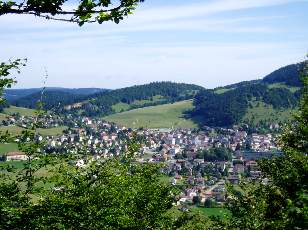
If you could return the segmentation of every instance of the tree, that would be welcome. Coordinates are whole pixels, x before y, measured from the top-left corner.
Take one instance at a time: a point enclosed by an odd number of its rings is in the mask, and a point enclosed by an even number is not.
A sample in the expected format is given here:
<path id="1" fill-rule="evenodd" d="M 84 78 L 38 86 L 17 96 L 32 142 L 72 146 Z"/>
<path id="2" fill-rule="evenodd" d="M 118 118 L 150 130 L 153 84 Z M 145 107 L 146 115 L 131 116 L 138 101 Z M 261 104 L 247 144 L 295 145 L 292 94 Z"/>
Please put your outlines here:
<path id="1" fill-rule="evenodd" d="M 244 183 L 241 185 L 243 192 L 237 195 L 235 190 L 231 191 L 231 199 L 229 203 L 229 208 L 232 213 L 232 217 L 226 225 L 230 228 L 241 229 L 308 229 L 308 134 L 308 61 L 302 73 L 303 86 L 299 112 L 295 116 L 295 121 L 286 127 L 283 134 L 280 139 L 280 143 L 283 153 L 282 157 L 277 157 L 270 160 L 263 160 L 259 162 L 260 168 L 264 176 L 271 181 L 267 183 Z"/>
<path id="2" fill-rule="evenodd" d="M 38 0 L 28 0 L 26 1 L 0 1 L 0 16 L 7 14 L 22 15 L 20 14 L 32 15 L 50 20 L 64 21 L 69 22 L 77 23 L 81 26 L 85 23 L 92 23 L 96 22 L 100 24 L 107 21 L 111 21 L 118 23 L 135 10 L 138 4 L 145 0 L 122 0 L 118 1 L 108 0 L 82 0 L 78 3 L 74 1 L 62 0 L 48 0 L 44 1 Z"/>
<path id="3" fill-rule="evenodd" d="M 4 88 L 10 88 L 16 81 L 12 78 L 8 76 L 14 72 L 12 71 L 17 71 L 17 73 L 20 73 L 20 67 L 25 66 L 26 60 L 27 59 L 21 60 L 23 59 L 17 59 L 15 60 L 10 60 L 7 62 L 1 62 L 0 65 L 0 104 L 3 103 L 4 103 L 4 99 L 2 97 Z"/>
<path id="4" fill-rule="evenodd" d="M 192 202 L 193 200 L 193 204 L 198 205 L 201 203 L 201 197 L 199 196 L 194 196 Z"/>
<path id="5" fill-rule="evenodd" d="M 35 205 L 32 205 L 22 212 L 19 219 L 23 225 L 25 229 L 130 229 L 161 229 L 172 224 L 171 220 L 166 213 L 172 206 L 173 198 L 175 194 L 169 185 L 159 182 L 158 166 L 147 164 L 143 165 L 137 164 L 122 163 L 116 160 L 109 160 L 98 164 L 94 163 L 87 169 L 70 169 L 62 166 L 63 172 L 59 173 L 60 177 L 56 181 L 56 186 L 64 189 L 56 192 L 51 192 Z"/>
<path id="6" fill-rule="evenodd" d="M 207 198 L 204 203 L 205 208 L 212 208 L 216 206 L 216 204 L 214 200 L 210 198 Z"/>

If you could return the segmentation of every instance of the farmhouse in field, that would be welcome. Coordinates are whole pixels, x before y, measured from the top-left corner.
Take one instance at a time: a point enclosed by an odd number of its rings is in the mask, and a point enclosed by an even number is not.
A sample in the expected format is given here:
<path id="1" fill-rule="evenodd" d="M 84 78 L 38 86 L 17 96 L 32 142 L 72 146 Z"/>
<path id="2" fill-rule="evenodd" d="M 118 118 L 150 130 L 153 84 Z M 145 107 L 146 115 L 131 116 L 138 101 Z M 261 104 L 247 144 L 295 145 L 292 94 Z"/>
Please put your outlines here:
<path id="1" fill-rule="evenodd" d="M 23 160 L 27 160 L 27 155 L 25 153 L 21 152 L 9 152 L 8 154 L 7 152 L 6 159 L 7 161 L 11 161 L 18 160 L 18 161 Z"/>

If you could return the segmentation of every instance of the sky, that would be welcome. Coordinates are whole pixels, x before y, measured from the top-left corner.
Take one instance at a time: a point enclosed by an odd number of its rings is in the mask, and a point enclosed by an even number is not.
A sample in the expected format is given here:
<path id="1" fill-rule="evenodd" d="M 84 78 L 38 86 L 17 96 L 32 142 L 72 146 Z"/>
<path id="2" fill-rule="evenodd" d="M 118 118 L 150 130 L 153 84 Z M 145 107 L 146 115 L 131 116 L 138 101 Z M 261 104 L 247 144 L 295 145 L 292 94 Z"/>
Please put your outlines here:
<path id="1" fill-rule="evenodd" d="M 0 16 L 0 61 L 17 58 L 28 58 L 27 66 L 23 68 L 21 74 L 15 75 L 18 82 L 14 87 L 20 88 L 43 87 L 45 68 L 48 74 L 46 86 L 75 88 L 88 87 L 93 87 L 113 89 L 159 81 L 167 81 L 197 84 L 207 88 L 212 88 L 247 80 L 259 79 L 280 67 L 297 62 L 303 61 L 308 51 L 308 0 L 150 0 L 146 0 L 135 12 L 119 24 L 109 23 L 99 24 L 89 24 L 82 27 L 71 23 L 47 21 L 33 16 L 8 15 Z"/>

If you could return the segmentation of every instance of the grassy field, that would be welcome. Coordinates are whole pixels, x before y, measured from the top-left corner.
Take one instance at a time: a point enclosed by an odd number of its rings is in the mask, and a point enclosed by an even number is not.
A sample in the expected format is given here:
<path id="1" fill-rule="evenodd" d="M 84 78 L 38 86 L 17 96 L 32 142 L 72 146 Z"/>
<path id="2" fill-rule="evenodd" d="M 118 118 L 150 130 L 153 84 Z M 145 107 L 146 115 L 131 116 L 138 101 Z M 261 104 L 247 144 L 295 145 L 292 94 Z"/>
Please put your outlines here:
<path id="1" fill-rule="evenodd" d="M 44 129 L 40 128 L 36 131 L 40 134 L 44 136 L 48 136 L 49 135 L 54 136 L 61 135 L 63 132 L 67 127 L 63 126 L 59 127 Z M 7 131 L 13 135 L 20 135 L 23 130 L 25 130 L 24 128 L 17 126 L 0 126 L 0 131 L 5 132 Z"/>
<path id="2" fill-rule="evenodd" d="M 66 128 L 67 130 L 67 127 L 65 126 L 59 126 L 61 127 L 57 127 L 46 129 L 44 129 L 40 128 L 36 131 L 40 134 L 44 136 L 49 136 L 47 135 L 56 136 L 61 135 Z"/>
<path id="3" fill-rule="evenodd" d="M 26 161 L 8 161 L 4 162 L 0 162 L 0 166 L 4 167 L 7 166 L 11 166 L 15 169 L 20 170 L 20 169 L 24 169 L 25 165 L 24 166 L 25 162 Z M 14 174 L 16 174 L 17 177 L 17 173 L 19 172 L 14 172 Z"/>
<path id="4" fill-rule="evenodd" d="M 172 104 L 168 104 L 148 107 L 129 111 L 116 114 L 105 117 L 102 119 L 120 124 L 127 127 L 136 128 L 142 127 L 147 128 L 180 128 L 194 128 L 198 126 L 191 120 L 184 118 L 184 113 L 194 108 L 191 100 L 187 100 L 185 101 L 177 102 Z"/>
<path id="5" fill-rule="evenodd" d="M 233 88 L 219 88 L 215 90 L 215 93 L 218 94 L 222 94 L 229 91 L 235 89 Z"/>
<path id="6" fill-rule="evenodd" d="M 4 120 L 6 120 L 7 114 L 0 113 L 0 122 Z"/>
<path id="7" fill-rule="evenodd" d="M 266 120 L 274 123 L 281 122 L 285 122 L 290 119 L 292 118 L 292 110 L 290 109 L 277 110 L 275 109 L 270 105 L 268 105 L 262 102 L 254 102 L 256 101 L 252 102 L 252 108 L 249 108 L 243 119 L 243 121 L 252 121 L 253 124 L 256 124 L 263 120 L 264 121 Z"/>
<path id="8" fill-rule="evenodd" d="M 157 96 L 153 96 L 151 100 L 135 100 L 132 104 L 122 103 L 118 103 L 112 106 L 113 111 L 117 113 L 118 113 L 130 110 L 132 105 L 139 106 L 141 106 L 145 104 L 158 102 L 159 101 L 163 101 L 164 99 L 165 98 L 159 95 L 155 95 Z"/>
<path id="9" fill-rule="evenodd" d="M 34 116 L 35 114 L 35 110 L 26 108 L 11 106 L 9 108 L 5 108 L 4 111 L 5 114 L 9 114 L 18 113 L 21 115 L 26 116 Z"/>
<path id="10" fill-rule="evenodd" d="M 114 105 L 113 104 L 112 108 L 114 112 L 118 113 L 124 111 L 126 111 L 130 109 L 130 105 L 126 103 L 118 103 Z"/>
<path id="11" fill-rule="evenodd" d="M 190 210 L 194 213 L 198 213 L 198 212 L 207 216 L 213 216 L 224 217 L 226 215 L 230 215 L 230 213 L 227 209 L 221 208 L 207 208 L 199 207 L 195 207 Z"/>
<path id="12" fill-rule="evenodd" d="M 0 126 L 0 131 L 2 132 L 6 132 L 7 130 L 10 134 L 15 135 L 20 135 L 21 133 L 24 129 L 18 126 Z"/>
<path id="13" fill-rule="evenodd" d="M 18 151 L 18 145 L 15 143 L 1 143 L 0 146 L 0 156 L 5 154 L 9 152 Z"/>
<path id="14" fill-rule="evenodd" d="M 268 85 L 268 88 L 272 89 L 275 88 L 284 88 L 288 89 L 293 93 L 301 89 L 300 88 L 300 87 L 289 86 L 282 83 L 276 83 Z"/>

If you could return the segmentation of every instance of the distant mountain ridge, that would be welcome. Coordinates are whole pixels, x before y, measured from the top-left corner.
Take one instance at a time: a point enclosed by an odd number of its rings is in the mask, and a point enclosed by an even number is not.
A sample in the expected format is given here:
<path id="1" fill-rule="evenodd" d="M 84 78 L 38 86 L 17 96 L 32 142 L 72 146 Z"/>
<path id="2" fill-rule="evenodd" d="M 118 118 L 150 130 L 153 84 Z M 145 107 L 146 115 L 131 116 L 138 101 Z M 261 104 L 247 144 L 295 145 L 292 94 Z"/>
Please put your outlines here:
<path id="1" fill-rule="evenodd" d="M 37 93 L 42 92 L 43 88 L 29 88 L 27 89 L 5 89 L 4 92 L 4 96 L 6 100 L 10 102 L 15 101 L 21 98 Z M 53 91 L 54 92 L 64 92 L 76 95 L 88 95 L 97 93 L 105 91 L 108 91 L 108 89 L 94 88 L 71 88 L 53 87 L 46 87 L 45 92 Z"/>
<path id="2" fill-rule="evenodd" d="M 94 116 L 99 116 L 103 117 L 113 114 L 135 109 L 193 99 L 194 108 L 191 112 L 184 115 L 186 117 L 196 118 L 200 126 L 212 126 L 229 127 L 233 125 L 243 123 L 248 124 L 281 122 L 289 117 L 287 112 L 296 109 L 299 100 L 301 83 L 299 77 L 301 68 L 305 67 L 303 62 L 286 66 L 274 71 L 266 76 L 262 79 L 241 82 L 223 87 L 219 87 L 214 89 L 206 89 L 198 85 L 169 82 L 156 82 L 113 90 L 91 89 L 72 89 L 50 88 L 45 91 L 43 101 L 45 105 L 45 109 L 53 109 L 60 113 L 69 113 L 77 115 Z M 32 89 L 26 89 L 23 93 L 27 95 L 11 102 L 13 105 L 30 108 L 35 108 L 37 101 L 41 98 L 41 94 L 37 88 L 35 93 L 29 94 Z"/>
<path id="3" fill-rule="evenodd" d="M 117 112 L 131 110 L 131 109 L 145 107 L 151 105 L 165 104 L 188 99 L 192 99 L 197 92 L 204 89 L 203 87 L 191 84 L 164 82 L 154 82 L 143 85 L 138 85 L 114 90 L 88 89 L 75 89 L 47 88 L 43 95 L 43 103 L 45 109 L 52 109 L 62 113 L 71 113 L 80 114 L 80 110 L 84 116 L 100 116 L 112 114 Z M 41 97 L 41 92 L 34 88 L 30 95 L 31 89 L 27 89 L 17 93 L 25 95 L 15 100 L 8 100 L 12 105 L 29 108 L 36 108 L 37 104 Z M 6 96 L 11 95 L 6 92 Z"/>
<path id="4" fill-rule="evenodd" d="M 69 112 L 78 112 L 82 110 L 84 115 L 89 116 L 103 116 L 115 113 L 121 111 L 125 111 L 133 109 L 138 108 L 169 103 L 188 99 L 192 99 L 197 92 L 204 89 L 203 87 L 192 84 L 177 83 L 171 82 L 152 82 L 152 83 L 141 85 L 135 85 L 135 86 L 118 89 L 107 92 L 98 93 L 88 96 L 82 104 L 76 108 L 72 107 Z"/>
<path id="5" fill-rule="evenodd" d="M 18 107 L 22 107 L 34 109 L 37 107 L 37 103 L 39 102 L 43 102 L 43 108 L 47 110 L 57 110 L 58 107 L 62 107 L 62 106 L 75 103 L 77 101 L 84 100 L 82 99 L 86 97 L 86 95 L 70 93 L 71 92 L 52 90 L 45 91 L 42 95 L 42 92 L 37 92 L 23 97 L 13 101 L 12 100 L 10 104 Z"/>

